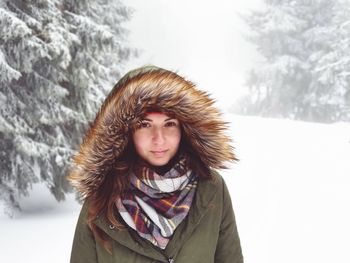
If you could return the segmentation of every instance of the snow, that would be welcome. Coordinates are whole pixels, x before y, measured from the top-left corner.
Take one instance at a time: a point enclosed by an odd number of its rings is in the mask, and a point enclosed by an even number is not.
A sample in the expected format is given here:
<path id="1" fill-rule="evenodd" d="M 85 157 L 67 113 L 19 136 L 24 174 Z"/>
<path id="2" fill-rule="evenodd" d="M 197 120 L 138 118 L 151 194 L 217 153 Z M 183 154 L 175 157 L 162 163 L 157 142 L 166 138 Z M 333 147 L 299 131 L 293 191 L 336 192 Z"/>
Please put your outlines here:
<path id="1" fill-rule="evenodd" d="M 0 19 L 1 23 L 0 34 L 1 35 L 3 39 L 14 39 L 24 37 L 30 34 L 31 34 L 31 29 L 22 21 L 15 16 L 6 11 L 2 8 L 0 6 Z M 9 27 L 15 29 L 10 31 L 9 30 L 5 30 Z"/>
<path id="2" fill-rule="evenodd" d="M 21 77 L 21 73 L 18 71 L 9 66 L 6 61 L 5 57 L 2 51 L 0 49 L 0 72 L 4 72 L 7 74 L 1 74 L 1 80 L 6 82 L 10 82 L 13 79 L 18 79 Z M 1 16 L 1 12 L 0 14 Z"/>
<path id="3" fill-rule="evenodd" d="M 231 119 L 232 125 L 232 134 L 240 161 L 226 176 L 233 200 L 246 259 L 246 262 L 301 262 L 349 262 L 350 256 L 347 251 L 350 240 L 350 229 L 348 225 L 350 214 L 348 209 L 350 198 L 350 182 L 349 178 L 350 170 L 348 159 L 350 155 L 350 124 L 340 123 L 331 125 L 251 117 L 242 117 L 236 116 Z"/>
<path id="4" fill-rule="evenodd" d="M 22 198 L 21 203 L 23 211 L 21 214 L 17 214 L 13 219 L 9 218 L 4 214 L 0 214 L 0 244 L 1 248 L 0 259 L 1 262 L 49 262 L 56 263 L 69 262 L 69 257 L 75 225 L 79 212 L 80 206 L 75 200 L 73 195 L 69 195 L 66 202 L 61 203 L 57 203 L 44 185 L 35 185 L 29 198 Z"/>
<path id="5" fill-rule="evenodd" d="M 350 168 L 348 160 L 350 153 L 350 123 L 323 124 L 235 115 L 227 113 L 225 117 L 230 123 L 230 132 L 239 162 L 230 166 L 230 169 L 222 172 L 230 191 L 236 217 L 246 263 L 292 263 L 329 262 L 346 263 L 350 262 L 348 247 L 350 243 L 350 214 L 349 210 L 350 196 Z M 0 218 L 0 262 L 29 262 L 42 263 L 69 262 L 70 251 L 76 222 L 81 206 L 75 202 L 73 195 L 69 195 L 66 202 L 57 204 L 44 186 L 36 185 L 29 198 L 20 200 L 24 212 L 11 219 L 2 214 Z"/>

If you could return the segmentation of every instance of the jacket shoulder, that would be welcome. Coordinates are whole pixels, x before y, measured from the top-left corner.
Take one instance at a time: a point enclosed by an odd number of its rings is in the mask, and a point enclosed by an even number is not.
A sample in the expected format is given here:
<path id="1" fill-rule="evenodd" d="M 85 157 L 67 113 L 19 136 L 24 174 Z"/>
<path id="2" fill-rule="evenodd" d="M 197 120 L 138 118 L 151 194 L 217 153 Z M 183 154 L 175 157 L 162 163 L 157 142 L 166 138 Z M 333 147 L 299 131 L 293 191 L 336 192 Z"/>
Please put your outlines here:
<path id="1" fill-rule="evenodd" d="M 213 169 L 209 172 L 211 172 L 211 179 L 209 180 L 213 186 L 214 185 L 217 188 L 223 189 L 222 188 L 225 184 L 224 178 L 222 176 L 219 171 Z"/>

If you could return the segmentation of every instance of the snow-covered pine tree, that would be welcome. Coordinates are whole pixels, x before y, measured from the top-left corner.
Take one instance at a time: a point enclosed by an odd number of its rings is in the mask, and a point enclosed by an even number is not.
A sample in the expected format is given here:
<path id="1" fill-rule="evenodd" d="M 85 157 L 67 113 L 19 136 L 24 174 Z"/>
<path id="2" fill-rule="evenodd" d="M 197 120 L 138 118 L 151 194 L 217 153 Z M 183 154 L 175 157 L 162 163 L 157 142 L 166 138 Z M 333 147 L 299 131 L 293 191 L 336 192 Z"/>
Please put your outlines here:
<path id="1" fill-rule="evenodd" d="M 18 196 L 27 195 L 33 183 L 44 182 L 58 201 L 62 200 L 69 188 L 64 178 L 69 164 L 69 158 L 79 142 L 88 124 L 93 118 L 105 95 L 119 77 L 123 65 L 135 51 L 125 45 L 127 33 L 122 23 L 130 19 L 130 10 L 117 0 L 15 0 L 5 0 L 0 3 L 0 164 L 0 199 L 4 200 L 9 212 L 14 208 L 19 208 Z"/>
<path id="2" fill-rule="evenodd" d="M 249 114 L 259 114 L 265 116 L 284 117 L 314 121 L 330 122 L 340 120 L 349 120 L 349 88 L 348 65 L 350 57 L 349 48 L 349 37 L 350 30 L 348 14 L 350 2 L 343 0 L 264 0 L 265 6 L 263 10 L 253 11 L 244 19 L 252 31 L 248 38 L 256 47 L 261 56 L 261 62 L 254 67 L 249 74 L 247 81 L 250 93 L 244 98 L 239 106 L 241 112 Z"/>
<path id="3" fill-rule="evenodd" d="M 347 0 L 337 0 L 336 5 L 334 5 L 334 15 L 332 20 L 332 24 L 328 29 L 327 34 L 329 46 L 324 52 L 315 52 L 312 57 L 312 59 L 315 63 L 313 70 L 313 79 L 315 80 L 312 84 L 316 94 L 310 98 L 312 105 L 317 105 L 320 110 L 318 112 L 320 116 L 326 116 L 328 121 L 350 121 L 350 16 L 350 2 Z"/>

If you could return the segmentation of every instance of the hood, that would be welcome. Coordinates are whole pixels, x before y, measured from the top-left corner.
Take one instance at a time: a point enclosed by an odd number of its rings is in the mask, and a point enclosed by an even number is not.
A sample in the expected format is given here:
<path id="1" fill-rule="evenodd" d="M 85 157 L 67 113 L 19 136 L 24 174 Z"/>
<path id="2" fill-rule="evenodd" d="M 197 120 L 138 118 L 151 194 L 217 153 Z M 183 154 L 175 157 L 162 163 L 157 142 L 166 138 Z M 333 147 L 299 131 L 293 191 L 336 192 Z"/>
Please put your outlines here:
<path id="1" fill-rule="evenodd" d="M 79 191 L 83 198 L 87 197 L 99 187 L 104 177 L 111 169 L 126 148 L 129 141 L 129 136 L 131 128 L 148 110 L 153 108 L 173 114 L 181 122 L 183 133 L 193 150 L 197 153 L 201 160 L 211 168 L 217 169 L 225 168 L 225 162 L 236 160 L 229 138 L 225 133 L 227 129 L 226 123 L 222 120 L 220 112 L 213 106 L 214 102 L 206 92 L 197 89 L 194 84 L 173 72 L 153 66 L 148 66 L 128 72 L 114 87 L 103 103 L 94 121 L 88 130 L 78 152 L 73 158 L 72 168 L 68 177 L 74 187 Z"/>

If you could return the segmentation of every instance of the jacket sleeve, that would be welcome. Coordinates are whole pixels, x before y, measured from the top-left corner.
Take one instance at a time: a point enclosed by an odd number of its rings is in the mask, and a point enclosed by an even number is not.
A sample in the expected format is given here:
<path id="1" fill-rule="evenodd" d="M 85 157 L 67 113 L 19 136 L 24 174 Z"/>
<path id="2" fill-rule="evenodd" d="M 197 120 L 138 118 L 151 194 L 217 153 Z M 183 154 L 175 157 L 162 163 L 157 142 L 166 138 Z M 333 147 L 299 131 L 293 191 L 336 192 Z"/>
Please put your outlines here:
<path id="1" fill-rule="evenodd" d="M 222 220 L 221 222 L 219 236 L 215 254 L 215 263 L 244 263 L 241 247 L 240 240 L 236 224 L 235 217 L 230 196 L 229 192 L 225 183 L 222 178 L 223 190 L 223 203 Z"/>
<path id="2" fill-rule="evenodd" d="M 73 242 L 71 254 L 70 263 L 97 263 L 98 261 L 97 259 L 95 239 L 92 232 L 88 226 L 86 222 L 87 216 L 87 206 L 86 201 L 80 213 L 75 232 Z"/>

